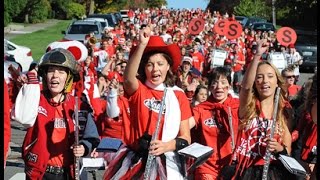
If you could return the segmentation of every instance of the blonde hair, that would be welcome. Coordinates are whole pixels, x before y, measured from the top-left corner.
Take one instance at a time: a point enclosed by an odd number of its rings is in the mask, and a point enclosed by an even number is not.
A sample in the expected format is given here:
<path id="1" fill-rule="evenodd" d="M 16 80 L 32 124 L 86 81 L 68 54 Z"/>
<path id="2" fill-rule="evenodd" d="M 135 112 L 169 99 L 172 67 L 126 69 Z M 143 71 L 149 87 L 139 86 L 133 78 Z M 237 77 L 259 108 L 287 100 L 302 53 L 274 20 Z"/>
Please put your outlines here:
<path id="1" fill-rule="evenodd" d="M 279 71 L 274 65 L 269 62 L 265 61 L 263 61 L 258 64 L 258 68 L 257 69 L 262 65 L 266 64 L 270 66 L 274 69 L 277 79 L 277 83 L 278 85 L 281 89 L 279 97 L 279 103 L 278 107 L 276 120 L 280 127 L 280 129 L 284 129 L 285 125 L 289 127 L 288 125 L 289 121 L 289 115 L 285 110 L 285 102 L 287 101 L 286 94 L 286 88 L 285 83 Z M 258 117 L 261 112 L 259 108 L 257 106 L 257 99 L 259 102 L 259 95 L 254 82 L 253 88 L 251 93 L 253 93 L 251 101 L 246 105 L 247 107 L 247 113 L 245 113 L 245 116 L 241 119 L 240 130 L 244 129 L 248 125 L 250 124 L 253 118 Z"/>

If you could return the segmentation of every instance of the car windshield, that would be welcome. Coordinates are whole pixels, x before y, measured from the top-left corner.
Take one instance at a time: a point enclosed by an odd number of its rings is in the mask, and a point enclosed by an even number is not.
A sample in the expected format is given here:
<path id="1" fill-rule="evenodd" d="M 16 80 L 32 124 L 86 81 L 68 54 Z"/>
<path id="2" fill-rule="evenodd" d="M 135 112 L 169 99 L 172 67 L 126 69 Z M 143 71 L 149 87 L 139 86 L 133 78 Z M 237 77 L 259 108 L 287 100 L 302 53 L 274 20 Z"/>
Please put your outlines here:
<path id="1" fill-rule="evenodd" d="M 111 15 L 107 15 L 109 16 L 106 16 L 109 26 L 114 27 L 115 25 L 115 24 Z"/>
<path id="2" fill-rule="evenodd" d="M 127 13 L 128 12 L 124 11 L 119 12 L 122 14 L 120 15 L 127 15 Z"/>
<path id="3" fill-rule="evenodd" d="M 102 26 L 102 27 L 106 27 L 107 23 L 106 25 L 106 22 L 100 22 Z"/>
<path id="4" fill-rule="evenodd" d="M 258 29 L 257 30 L 261 29 L 265 29 L 272 30 L 273 28 L 272 24 L 255 24 L 254 27 L 254 29 Z"/>
<path id="5" fill-rule="evenodd" d="M 241 17 L 237 16 L 235 17 L 236 21 L 238 21 L 243 27 L 244 23 L 245 22 L 243 22 L 245 18 L 246 17 Z"/>
<path id="6" fill-rule="evenodd" d="M 299 44 L 309 45 L 313 45 L 317 46 L 317 36 L 315 35 L 311 35 L 299 34 L 297 35 L 297 39 L 296 43 Z"/>
<path id="7" fill-rule="evenodd" d="M 242 21 L 244 18 L 245 17 L 241 17 L 237 16 L 234 18 L 238 21 Z"/>
<path id="8" fill-rule="evenodd" d="M 69 34 L 89 34 L 91 32 L 99 32 L 98 26 L 96 25 L 90 25 L 78 24 L 80 25 L 73 24 L 70 29 L 68 33 Z"/>

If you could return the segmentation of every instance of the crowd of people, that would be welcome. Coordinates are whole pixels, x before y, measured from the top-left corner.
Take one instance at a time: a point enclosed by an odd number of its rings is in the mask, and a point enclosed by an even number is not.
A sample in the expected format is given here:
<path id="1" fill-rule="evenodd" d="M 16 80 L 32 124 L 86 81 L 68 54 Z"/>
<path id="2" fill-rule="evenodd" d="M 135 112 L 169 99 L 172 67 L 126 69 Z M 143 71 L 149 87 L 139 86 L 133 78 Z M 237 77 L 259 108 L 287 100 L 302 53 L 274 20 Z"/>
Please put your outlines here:
<path id="1" fill-rule="evenodd" d="M 129 20 L 121 22 L 112 29 L 106 28 L 101 40 L 96 39 L 92 33 L 83 44 L 88 48 L 88 56 L 83 62 L 77 62 L 70 51 L 59 48 L 47 51 L 38 64 L 32 64 L 28 72 L 19 76 L 16 69 L 11 66 L 8 70 L 10 75 L 5 81 L 5 101 L 9 102 L 5 108 L 5 138 L 4 155 L 6 159 L 10 140 L 10 119 L 18 121 L 27 127 L 27 133 L 24 140 L 22 154 L 25 164 L 26 179 L 66 179 L 74 177 L 74 157 L 96 156 L 95 149 L 103 137 L 119 138 L 123 143 L 117 153 L 103 155 L 107 163 L 104 179 L 131 179 L 142 178 L 147 170 L 149 179 L 184 179 L 186 175 L 198 179 L 261 179 L 267 151 L 271 153 L 268 179 L 286 179 L 290 177 L 300 179 L 287 171 L 278 159 L 279 154 L 289 155 L 298 160 L 307 171 L 306 179 L 315 179 L 316 172 L 317 146 L 317 73 L 301 87 L 297 85 L 299 78 L 299 66 L 304 61 L 293 45 L 285 46 L 276 41 L 276 32 L 268 32 L 256 31 L 245 28 L 237 39 L 228 39 L 214 31 L 215 23 L 221 19 L 235 20 L 234 14 L 221 14 L 217 11 L 204 11 L 200 9 L 182 10 L 149 8 L 145 9 L 130 9 L 128 13 Z M 184 162 L 176 152 L 194 142 L 212 147 L 215 151 L 207 160 L 194 171 L 183 173 Z M 287 63 L 285 68 L 280 70 L 269 61 L 271 52 L 281 52 Z M 201 18 L 205 21 L 204 29 L 197 35 L 192 34 L 189 25 L 190 19 Z M 217 49 L 228 52 L 223 66 L 216 67 L 212 66 L 214 60 L 212 52 Z M 74 113 L 78 115 L 80 125 L 79 144 L 75 143 Z M 154 165 L 146 170 L 147 159 L 150 155 L 155 157 Z M 269 135 L 274 129 L 274 137 Z M 274 122 L 275 128 L 271 130 Z"/>

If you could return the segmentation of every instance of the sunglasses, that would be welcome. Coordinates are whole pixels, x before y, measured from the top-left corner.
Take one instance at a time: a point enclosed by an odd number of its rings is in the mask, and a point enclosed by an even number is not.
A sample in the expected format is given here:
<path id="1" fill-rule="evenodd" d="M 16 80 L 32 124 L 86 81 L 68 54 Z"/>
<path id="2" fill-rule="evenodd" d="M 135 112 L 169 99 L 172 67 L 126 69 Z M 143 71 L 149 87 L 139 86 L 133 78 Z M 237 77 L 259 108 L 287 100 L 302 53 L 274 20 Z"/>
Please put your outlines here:
<path id="1" fill-rule="evenodd" d="M 287 79 L 294 78 L 296 77 L 293 75 L 291 76 L 286 76 Z"/>

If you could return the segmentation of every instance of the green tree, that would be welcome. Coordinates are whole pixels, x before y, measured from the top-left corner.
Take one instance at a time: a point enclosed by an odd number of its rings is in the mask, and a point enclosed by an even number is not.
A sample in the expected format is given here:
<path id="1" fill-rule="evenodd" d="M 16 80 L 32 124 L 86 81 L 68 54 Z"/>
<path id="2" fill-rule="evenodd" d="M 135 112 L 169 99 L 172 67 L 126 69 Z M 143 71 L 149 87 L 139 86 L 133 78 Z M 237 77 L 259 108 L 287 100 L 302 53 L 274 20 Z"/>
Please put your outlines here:
<path id="1" fill-rule="evenodd" d="M 46 0 L 47 1 L 39 0 L 26 0 L 26 4 L 23 9 L 20 13 L 13 16 L 14 20 L 14 21 L 19 22 L 30 23 L 30 15 L 34 16 L 38 16 L 37 14 L 42 14 L 40 15 L 39 16 L 43 16 L 45 17 L 40 17 L 38 18 L 45 20 L 42 18 L 46 18 L 48 17 L 43 15 L 46 15 L 46 11 L 50 11 L 51 8 L 47 9 L 48 5 L 46 4 L 50 3 Z M 33 22 L 35 19 L 35 17 L 33 17 Z M 41 7 L 41 6 L 44 6 L 42 10 Z M 45 12 L 40 12 L 43 11 Z M 49 6 L 50 8 L 50 5 Z"/>
<path id="2" fill-rule="evenodd" d="M 96 4 L 95 9 L 95 13 L 104 13 L 115 12 L 125 8 L 128 6 L 128 1 L 126 0 L 96 0 L 95 3 Z"/>
<path id="3" fill-rule="evenodd" d="M 54 18 L 61 19 L 65 19 L 67 18 L 67 14 L 68 10 L 67 9 L 68 5 L 73 1 L 71 0 L 49 0 L 51 5 L 54 16 Z"/>
<path id="4" fill-rule="evenodd" d="M 4 0 L 4 21 L 5 25 L 10 23 L 11 22 L 16 19 L 19 19 L 16 17 L 19 17 L 20 13 L 24 10 L 27 4 L 27 0 Z"/>
<path id="5" fill-rule="evenodd" d="M 68 4 L 67 11 L 67 17 L 65 18 L 70 19 L 74 18 L 79 19 L 84 15 L 85 15 L 86 11 L 85 10 L 85 6 L 81 4 L 73 2 L 72 2 Z"/>
<path id="6" fill-rule="evenodd" d="M 227 11 L 229 14 L 233 13 L 234 9 L 234 7 L 238 4 L 240 0 L 210 0 L 210 1 L 207 8 L 208 9 L 212 12 L 215 11 L 219 11 L 221 15 L 222 14 L 225 14 Z"/>
<path id="7" fill-rule="evenodd" d="M 294 27 L 292 26 L 297 26 L 308 27 L 316 29 L 317 27 L 317 1 L 315 0 L 301 0 L 293 1 L 281 0 L 277 0 L 276 3 L 276 10 L 278 14 L 278 9 L 284 9 L 288 10 L 286 11 L 287 13 L 283 15 L 285 16 L 279 17 L 279 19 L 283 25 L 289 26 Z"/>
<path id="8" fill-rule="evenodd" d="M 163 5 L 167 5 L 167 4 L 166 0 L 146 0 L 147 6 L 150 7 L 159 7 L 159 8 Z"/>
<path id="9" fill-rule="evenodd" d="M 49 16 L 51 9 L 50 3 L 46 0 L 41 0 L 40 3 L 34 5 L 32 9 L 33 9 L 30 13 L 28 19 L 29 22 L 32 23 L 38 23 L 46 21 Z"/>
<path id="10" fill-rule="evenodd" d="M 252 16 L 256 16 L 265 18 L 270 19 L 271 13 L 268 12 L 268 7 L 266 6 L 266 2 L 263 0 L 241 0 L 239 4 L 240 5 L 235 6 L 234 9 L 234 13 L 237 15 L 241 16 L 245 16 L 249 17 Z"/>
<path id="11" fill-rule="evenodd" d="M 12 22 L 12 19 L 10 14 L 11 6 L 10 0 L 4 0 L 4 25 L 5 27 L 10 23 Z"/>

